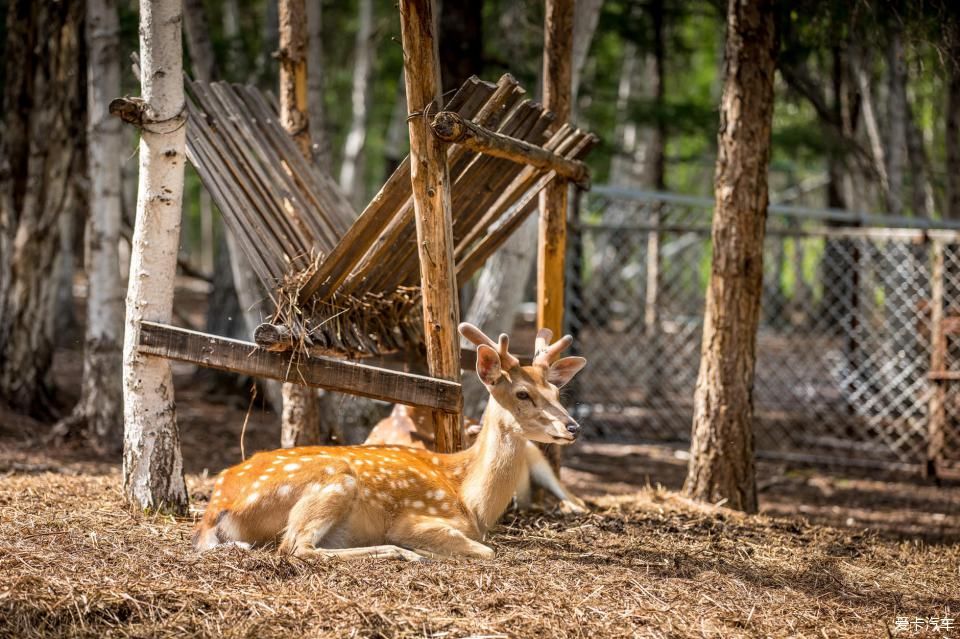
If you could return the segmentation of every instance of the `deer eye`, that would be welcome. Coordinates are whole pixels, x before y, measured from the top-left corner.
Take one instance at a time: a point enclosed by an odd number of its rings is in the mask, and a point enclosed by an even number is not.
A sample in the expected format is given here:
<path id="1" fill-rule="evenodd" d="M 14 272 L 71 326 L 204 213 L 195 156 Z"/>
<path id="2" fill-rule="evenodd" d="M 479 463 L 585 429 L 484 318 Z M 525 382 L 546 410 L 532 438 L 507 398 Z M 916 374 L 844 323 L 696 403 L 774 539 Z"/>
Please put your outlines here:
<path id="1" fill-rule="evenodd" d="M 516 391 L 516 395 L 517 399 L 522 400 L 528 400 L 531 398 L 530 397 L 529 393 L 525 390 L 521 390 Z"/>

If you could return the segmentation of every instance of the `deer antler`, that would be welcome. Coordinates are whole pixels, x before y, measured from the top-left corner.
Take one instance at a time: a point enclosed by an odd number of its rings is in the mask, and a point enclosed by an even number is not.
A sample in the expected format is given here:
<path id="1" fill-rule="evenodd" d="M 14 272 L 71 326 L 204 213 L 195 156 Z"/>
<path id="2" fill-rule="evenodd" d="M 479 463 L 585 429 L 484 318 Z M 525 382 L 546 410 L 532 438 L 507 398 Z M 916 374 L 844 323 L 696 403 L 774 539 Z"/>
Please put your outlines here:
<path id="1" fill-rule="evenodd" d="M 476 346 L 486 345 L 497 350 L 501 361 L 501 366 L 505 369 L 509 369 L 520 365 L 519 360 L 508 352 L 509 342 L 509 337 L 505 334 L 501 334 L 499 338 L 499 343 L 495 342 L 481 331 L 478 327 L 464 321 L 458 326 L 460 334 Z"/>
<path id="2" fill-rule="evenodd" d="M 541 328 L 538 332 L 536 338 L 533 365 L 548 368 L 556 361 L 558 360 L 561 353 L 572 344 L 573 340 L 572 336 L 566 335 L 556 342 L 551 345 L 550 341 L 553 335 L 551 330 L 547 328 Z"/>

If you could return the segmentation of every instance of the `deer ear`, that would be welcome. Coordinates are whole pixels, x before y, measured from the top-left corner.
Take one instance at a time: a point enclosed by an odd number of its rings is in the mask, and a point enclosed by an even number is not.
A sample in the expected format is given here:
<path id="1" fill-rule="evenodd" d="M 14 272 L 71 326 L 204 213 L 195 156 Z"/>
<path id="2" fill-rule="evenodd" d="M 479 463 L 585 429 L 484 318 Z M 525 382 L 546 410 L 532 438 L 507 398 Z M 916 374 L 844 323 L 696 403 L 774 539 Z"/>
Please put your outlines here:
<path id="1" fill-rule="evenodd" d="M 476 370 L 479 377 L 485 385 L 492 386 L 496 384 L 501 375 L 501 367 L 500 358 L 496 350 L 489 346 L 485 345 L 479 345 L 477 351 L 477 357 Z"/>
<path id="2" fill-rule="evenodd" d="M 547 377 L 548 381 L 558 387 L 565 386 L 586 364 L 586 359 L 582 357 L 577 357 L 573 356 L 560 359 L 550 366 Z"/>

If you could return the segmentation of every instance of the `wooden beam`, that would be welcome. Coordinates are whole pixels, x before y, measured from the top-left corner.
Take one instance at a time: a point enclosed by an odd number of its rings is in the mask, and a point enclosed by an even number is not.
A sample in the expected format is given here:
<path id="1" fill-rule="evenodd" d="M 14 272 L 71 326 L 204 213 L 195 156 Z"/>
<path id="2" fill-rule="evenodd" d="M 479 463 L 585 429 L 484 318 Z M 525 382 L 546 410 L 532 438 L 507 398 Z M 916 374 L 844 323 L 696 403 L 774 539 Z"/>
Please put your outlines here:
<path id="1" fill-rule="evenodd" d="M 451 380 L 460 379 L 459 338 L 456 328 L 459 322 L 459 310 L 453 254 L 454 244 L 451 209 L 451 186 L 445 145 L 430 132 L 429 113 L 441 109 L 440 76 L 435 7 L 432 0 L 399 0 L 407 104 L 409 113 L 410 163 L 421 277 L 424 330 L 429 370 L 434 377 Z M 460 416 L 435 412 L 437 452 L 454 452 L 462 448 L 462 433 Z"/>
<path id="2" fill-rule="evenodd" d="M 531 143 L 498 133 L 468 120 L 453 112 L 443 111 L 434 116 L 431 126 L 433 133 L 444 142 L 459 144 L 472 151 L 555 172 L 560 176 L 576 183 L 583 188 L 589 188 L 589 170 L 583 162 L 568 159 L 558 154 Z"/>
<path id="3" fill-rule="evenodd" d="M 268 351 L 252 343 L 220 337 L 153 322 L 141 322 L 137 349 L 139 353 L 257 377 L 261 377 L 353 394 L 394 403 L 422 406 L 456 416 L 462 407 L 460 383 L 370 366 L 351 361 Z"/>
<path id="4" fill-rule="evenodd" d="M 555 335 L 561 335 L 563 330 L 565 253 L 566 247 L 566 222 L 569 187 L 568 182 L 557 180 L 546 186 L 540 197 L 539 242 L 537 278 L 537 309 L 538 327 L 551 329 Z M 556 126 L 562 125 L 569 119 L 572 84 L 572 64 L 574 0 L 547 0 L 545 10 L 543 85 L 544 106 L 556 114 Z M 549 446 L 548 457 L 555 471 L 559 471 L 560 447 Z"/>

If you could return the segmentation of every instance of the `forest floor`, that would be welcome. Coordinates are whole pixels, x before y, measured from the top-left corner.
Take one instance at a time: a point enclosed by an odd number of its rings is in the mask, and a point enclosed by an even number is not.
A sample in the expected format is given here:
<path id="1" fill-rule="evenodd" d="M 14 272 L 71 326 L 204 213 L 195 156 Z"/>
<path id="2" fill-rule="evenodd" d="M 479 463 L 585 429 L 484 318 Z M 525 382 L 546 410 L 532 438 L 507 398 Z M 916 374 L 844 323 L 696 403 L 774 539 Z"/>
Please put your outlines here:
<path id="1" fill-rule="evenodd" d="M 960 485 L 940 486 L 896 476 L 833 474 L 761 462 L 758 471 L 762 514 L 750 516 L 692 503 L 679 496 L 686 465 L 683 450 L 582 442 L 570 449 L 563 478 L 592 505 L 589 515 L 566 516 L 550 512 L 507 514 L 489 539 L 498 556 L 491 561 L 455 560 L 408 563 L 370 560 L 308 564 L 267 550 L 222 549 L 199 556 L 190 547 L 191 530 L 209 495 L 214 473 L 240 459 L 240 428 L 248 409 L 242 397 L 219 401 L 193 380 L 189 370 L 177 368 L 177 403 L 193 515 L 181 519 L 133 514 L 122 505 L 118 462 L 93 456 L 77 444 L 46 444 L 50 426 L 0 411 L 0 637 L 189 637 L 194 636 L 471 637 L 960 637 Z M 272 446 L 279 440 L 272 414 L 252 410 L 244 442 L 247 453 Z M 80 367 L 79 353 L 68 350 L 57 354 L 56 375 L 61 389 L 76 388 Z"/>

